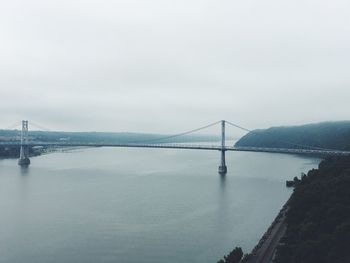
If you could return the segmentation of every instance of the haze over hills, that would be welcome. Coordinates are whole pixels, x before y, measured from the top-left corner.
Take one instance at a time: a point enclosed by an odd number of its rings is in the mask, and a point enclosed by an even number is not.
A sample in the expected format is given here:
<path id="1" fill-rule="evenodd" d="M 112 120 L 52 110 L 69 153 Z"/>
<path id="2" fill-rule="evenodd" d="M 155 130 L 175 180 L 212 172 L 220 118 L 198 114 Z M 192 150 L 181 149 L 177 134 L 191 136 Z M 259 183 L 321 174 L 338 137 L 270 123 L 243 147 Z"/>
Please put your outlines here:
<path id="1" fill-rule="evenodd" d="M 273 127 L 266 129 L 260 129 L 252 131 L 238 140 L 235 146 L 240 147 L 267 147 L 290 148 L 303 148 L 303 146 L 317 147 L 329 149 L 346 150 L 350 150 L 350 121 L 337 121 L 335 122 L 326 122 L 302 125 L 300 126 L 289 126 Z"/>
<path id="2" fill-rule="evenodd" d="M 216 136 L 208 135 L 194 135 L 182 136 L 179 138 L 171 138 L 165 139 L 170 135 L 160 134 L 137 133 L 129 132 L 73 132 L 51 131 L 29 131 L 29 138 L 31 141 L 52 142 L 62 141 L 71 142 L 101 143 L 161 143 L 188 142 L 211 141 L 217 141 L 220 139 Z M 20 135 L 20 130 L 0 130 L 0 141 L 9 141 L 18 140 Z"/>
<path id="3" fill-rule="evenodd" d="M 50 131 L 29 131 L 29 141 L 34 142 L 44 142 L 73 143 L 109 144 L 130 143 L 152 144 L 163 143 L 180 143 L 203 142 L 218 142 L 219 140 L 218 136 L 206 135 L 187 135 L 175 138 L 171 136 L 162 134 L 150 134 L 126 132 L 112 133 L 114 132 L 72 132 Z M 19 142 L 21 131 L 17 130 L 0 130 L 0 142 Z M 0 157 L 12 157 L 19 158 L 19 146 L 0 146 Z M 40 154 L 45 151 L 47 147 L 40 147 L 36 149 L 29 147 L 29 153 L 31 156 Z"/>

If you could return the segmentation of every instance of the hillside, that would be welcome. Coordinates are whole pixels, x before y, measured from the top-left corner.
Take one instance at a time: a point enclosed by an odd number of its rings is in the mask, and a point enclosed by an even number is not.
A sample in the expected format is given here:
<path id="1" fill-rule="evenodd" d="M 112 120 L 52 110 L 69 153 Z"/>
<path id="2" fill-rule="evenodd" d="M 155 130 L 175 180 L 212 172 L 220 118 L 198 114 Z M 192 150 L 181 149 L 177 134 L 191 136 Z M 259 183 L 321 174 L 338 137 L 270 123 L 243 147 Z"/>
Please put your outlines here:
<path id="1" fill-rule="evenodd" d="M 274 127 L 267 129 L 254 130 L 241 138 L 235 145 L 238 147 L 270 147 L 293 148 L 303 148 L 304 145 L 308 146 L 325 148 L 329 149 L 350 150 L 350 121 L 340 121 L 338 122 L 327 122 L 297 126 L 290 126 Z"/>
<path id="2" fill-rule="evenodd" d="M 350 252 L 349 248 L 350 240 L 350 197 L 349 193 L 350 181 L 350 157 L 328 159 L 320 163 L 319 168 L 308 172 L 307 176 L 303 176 L 301 181 L 294 191 L 288 203 L 289 207 L 287 214 L 287 232 L 282 240 L 282 244 L 277 250 L 277 256 L 274 262 L 279 263 L 341 263 L 350 262 Z"/>
<path id="3" fill-rule="evenodd" d="M 172 138 L 163 140 L 160 138 L 166 138 L 170 135 L 158 134 L 135 133 L 127 132 L 121 132 L 117 133 L 109 132 L 70 132 L 48 131 L 29 131 L 29 141 L 52 142 L 77 142 L 84 143 L 82 142 L 95 143 L 156 143 L 163 142 L 167 143 L 182 142 L 209 141 L 217 141 L 220 139 L 216 136 L 204 135 L 187 136 L 183 136 L 180 138 Z M 0 130 L 0 141 L 18 141 L 20 137 L 20 130 Z"/>
<path id="4" fill-rule="evenodd" d="M 328 158 L 320 163 L 318 169 L 313 169 L 308 172 L 307 175 L 303 174 L 296 185 L 294 191 L 286 205 L 281 211 L 270 228 L 279 222 L 283 228 L 283 223 L 285 226 L 285 233 L 281 240 L 278 241 L 274 263 L 350 263 L 350 250 L 348 249 L 350 242 L 350 196 L 349 192 L 350 184 L 350 156 L 345 157 L 336 157 Z M 269 238 L 273 231 L 268 235 L 264 235 L 255 249 L 241 261 L 243 253 L 239 247 L 237 247 L 217 263 L 262 262 L 260 260 L 267 254 L 265 249 L 269 248 Z M 261 252 L 263 257 L 259 257 Z"/>

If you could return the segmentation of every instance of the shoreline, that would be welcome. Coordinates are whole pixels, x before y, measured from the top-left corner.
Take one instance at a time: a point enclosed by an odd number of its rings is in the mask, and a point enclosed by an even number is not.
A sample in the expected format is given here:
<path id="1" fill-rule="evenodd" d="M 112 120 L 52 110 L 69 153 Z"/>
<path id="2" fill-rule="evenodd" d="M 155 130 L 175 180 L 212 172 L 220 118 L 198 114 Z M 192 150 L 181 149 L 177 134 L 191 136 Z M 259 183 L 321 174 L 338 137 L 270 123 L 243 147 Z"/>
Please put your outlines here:
<path id="1" fill-rule="evenodd" d="M 53 147 L 47 148 L 37 149 L 29 154 L 29 158 L 31 158 L 49 154 L 59 152 L 68 152 L 77 150 L 81 149 L 90 148 L 96 148 L 94 147 L 77 146 L 74 146 L 70 147 Z M 0 159 L 4 160 L 9 159 L 17 159 L 19 158 L 19 154 L 18 156 L 8 155 L 3 155 L 5 156 L 0 156 Z"/>
<path id="2" fill-rule="evenodd" d="M 281 240 L 284 236 L 286 232 L 287 227 L 286 220 L 286 214 L 289 209 L 289 203 L 293 193 L 292 193 L 275 218 L 269 227 L 260 239 L 257 244 L 250 253 L 245 256 L 239 263 L 271 263 L 275 256 L 277 246 L 279 245 Z M 319 164 L 323 161 L 321 160 Z"/>
<path id="3" fill-rule="evenodd" d="M 269 263 L 273 259 L 277 246 L 284 235 L 286 230 L 286 223 L 285 221 L 286 217 L 286 213 L 289 208 L 288 206 L 289 198 L 277 215 L 274 220 L 266 231 L 261 238 L 258 243 L 248 255 L 242 259 L 241 263 Z"/>

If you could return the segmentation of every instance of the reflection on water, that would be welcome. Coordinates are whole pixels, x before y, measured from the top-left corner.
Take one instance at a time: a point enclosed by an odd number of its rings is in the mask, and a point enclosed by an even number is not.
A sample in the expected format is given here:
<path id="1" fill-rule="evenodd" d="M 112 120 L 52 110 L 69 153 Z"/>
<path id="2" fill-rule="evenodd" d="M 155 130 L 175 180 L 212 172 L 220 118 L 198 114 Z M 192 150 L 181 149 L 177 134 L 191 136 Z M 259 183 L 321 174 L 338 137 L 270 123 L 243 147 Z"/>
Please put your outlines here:
<path id="1" fill-rule="evenodd" d="M 29 166 L 19 166 L 20 168 L 20 174 L 23 176 L 27 175 L 29 171 Z"/>
<path id="2" fill-rule="evenodd" d="M 76 152 L 58 153 L 32 158 L 30 167 L 19 167 L 15 160 L 0 160 L 0 246 L 1 262 L 35 263 L 40 262 L 150 262 L 154 263 L 203 262 L 215 262 L 236 245 L 241 245 L 246 252 L 251 249 L 262 235 L 291 193 L 285 186 L 285 181 L 317 165 L 318 160 L 278 154 L 258 153 L 227 153 L 228 174 L 220 177 L 217 172 L 219 157 L 217 152 L 149 149 L 119 149 L 97 148 Z"/>
<path id="3" fill-rule="evenodd" d="M 220 192 L 223 192 L 225 188 L 226 178 L 227 178 L 226 175 L 219 174 L 220 182 L 221 189 L 222 191 Z"/>

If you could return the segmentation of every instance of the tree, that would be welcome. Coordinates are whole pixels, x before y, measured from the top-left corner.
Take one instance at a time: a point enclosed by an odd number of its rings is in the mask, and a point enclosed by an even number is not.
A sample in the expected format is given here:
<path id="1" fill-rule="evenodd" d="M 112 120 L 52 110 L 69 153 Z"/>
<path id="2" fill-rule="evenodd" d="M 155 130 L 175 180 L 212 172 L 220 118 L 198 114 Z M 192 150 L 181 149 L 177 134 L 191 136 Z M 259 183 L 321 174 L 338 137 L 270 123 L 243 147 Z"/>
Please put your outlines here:
<path id="1" fill-rule="evenodd" d="M 218 263 L 239 263 L 243 256 L 243 252 L 241 248 L 239 247 L 237 247 L 226 256 L 224 256 L 224 259 L 219 260 Z"/>

